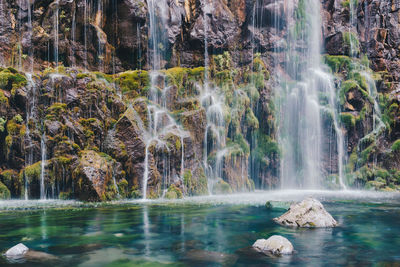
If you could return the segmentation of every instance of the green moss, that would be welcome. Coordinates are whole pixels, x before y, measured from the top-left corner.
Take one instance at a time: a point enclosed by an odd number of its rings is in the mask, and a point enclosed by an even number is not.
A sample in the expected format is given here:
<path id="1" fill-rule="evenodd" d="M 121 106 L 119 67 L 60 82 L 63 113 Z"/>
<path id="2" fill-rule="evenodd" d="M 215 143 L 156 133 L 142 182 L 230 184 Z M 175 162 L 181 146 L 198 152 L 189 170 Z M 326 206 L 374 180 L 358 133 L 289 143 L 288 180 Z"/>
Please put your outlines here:
<path id="1" fill-rule="evenodd" d="M 346 94 L 351 90 L 356 90 L 360 92 L 365 100 L 368 100 L 371 104 L 373 101 L 367 92 L 363 89 L 361 87 L 357 81 L 355 80 L 347 80 L 342 83 L 340 93 L 339 92 L 340 102 L 343 106 L 346 100 Z"/>
<path id="2" fill-rule="evenodd" d="M 357 7 L 358 3 L 358 0 L 345 0 L 341 2 L 342 7 L 346 8 L 350 8 L 350 1 L 352 1 L 353 7 Z"/>
<path id="3" fill-rule="evenodd" d="M 113 83 L 114 81 L 114 79 L 112 75 L 107 74 L 99 72 L 94 72 L 95 75 L 97 79 L 103 79 L 109 83 Z"/>
<path id="4" fill-rule="evenodd" d="M 185 68 L 177 67 L 175 67 L 162 71 L 166 74 L 167 78 L 168 84 L 173 85 L 175 85 L 178 89 L 183 88 L 184 84 L 184 80 L 189 72 L 189 70 Z"/>
<path id="5" fill-rule="evenodd" d="M 9 190 L 4 184 L 0 182 L 0 199 L 10 199 L 11 195 L 10 191 Z"/>
<path id="6" fill-rule="evenodd" d="M 74 198 L 72 197 L 74 197 L 72 192 L 70 191 L 66 192 L 60 192 L 59 195 L 59 199 L 64 200 L 69 200 Z"/>
<path id="7" fill-rule="evenodd" d="M 213 194 L 228 194 L 232 193 L 232 189 L 230 185 L 228 183 L 221 179 L 220 178 L 216 184 L 214 184 L 213 190 Z"/>
<path id="8" fill-rule="evenodd" d="M 78 73 L 76 77 L 78 78 L 76 79 L 81 79 L 85 78 L 90 77 L 90 74 L 88 73 Z"/>
<path id="9" fill-rule="evenodd" d="M 185 170 L 184 175 L 184 185 L 189 195 L 204 195 L 208 194 L 208 189 L 207 184 L 208 182 L 206 177 L 202 168 L 197 168 L 193 174 L 191 170 Z"/>
<path id="10" fill-rule="evenodd" d="M 139 96 L 146 96 L 150 86 L 150 77 L 147 71 L 139 70 L 135 70 L 137 71 L 130 71 L 124 72 L 120 74 L 119 75 L 117 79 L 119 86 L 123 94 L 128 95 L 128 96 L 133 98 Z"/>
<path id="11" fill-rule="evenodd" d="M 349 51 L 350 54 L 348 55 L 352 56 L 351 53 L 359 54 L 360 52 L 360 45 L 357 34 L 356 34 L 352 32 L 342 32 L 343 42 L 344 40 L 345 45 L 349 46 L 348 47 L 353 49 L 353 51 Z"/>
<path id="12" fill-rule="evenodd" d="M 400 139 L 396 140 L 392 145 L 391 148 L 393 152 L 399 153 L 400 151 Z"/>
<path id="13" fill-rule="evenodd" d="M 346 129 L 350 130 L 354 128 L 356 124 L 356 118 L 353 114 L 349 113 L 341 113 L 340 116 L 340 120 L 342 124 L 346 127 Z"/>
<path id="14" fill-rule="evenodd" d="M 27 83 L 25 76 L 24 76 L 13 69 L 9 68 L 1 70 L 0 73 L 0 89 L 6 90 L 10 90 L 19 88 L 25 86 Z"/>
<path id="15" fill-rule="evenodd" d="M 164 196 L 168 199 L 179 199 L 183 198 L 183 194 L 181 190 L 173 184 L 168 188 L 166 195 Z"/>
<path id="16" fill-rule="evenodd" d="M 30 181 L 39 180 L 41 175 L 41 161 L 40 161 L 26 167 L 25 168 L 23 172 L 25 175 Z"/>
<path id="17" fill-rule="evenodd" d="M 131 187 L 130 197 L 134 199 L 137 199 L 142 197 L 142 192 L 137 185 L 135 185 Z"/>
<path id="18" fill-rule="evenodd" d="M 0 117 L 0 132 L 4 132 L 5 128 L 5 123 L 6 125 L 7 120 L 2 117 Z"/>
<path id="19" fill-rule="evenodd" d="M 203 67 L 196 67 L 198 68 L 189 69 L 188 78 L 190 80 L 198 81 L 203 79 L 204 78 L 205 68 Z"/>
<path id="20" fill-rule="evenodd" d="M 128 198 L 129 196 L 129 184 L 127 180 L 123 178 L 123 179 L 120 180 L 117 184 L 119 191 L 120 194 L 122 198 Z"/>
<path id="21" fill-rule="evenodd" d="M 347 56 L 343 56 L 339 55 L 340 56 L 330 55 L 325 55 L 324 58 L 324 62 L 331 68 L 332 72 L 337 73 L 347 69 L 350 69 L 352 64 L 352 60 L 351 58 Z"/>
<path id="22" fill-rule="evenodd" d="M 230 53 L 227 51 L 226 51 L 222 54 L 213 56 L 213 66 L 214 72 L 228 71 L 232 69 L 232 61 Z"/>
<path id="23" fill-rule="evenodd" d="M 372 154 L 375 153 L 376 149 L 376 145 L 375 144 L 371 144 L 371 145 L 362 151 L 359 160 L 359 165 L 361 165 L 361 166 L 367 163 L 368 163 L 369 160 Z"/>
<path id="24" fill-rule="evenodd" d="M 3 91 L 1 89 L 0 92 L 0 105 L 6 107 L 8 107 L 9 103 L 8 98 L 5 96 Z"/>
<path id="25" fill-rule="evenodd" d="M 349 172 L 353 172 L 355 170 L 358 158 L 357 152 L 357 148 L 354 148 L 350 156 L 349 157 L 348 163 L 347 166 L 347 171 Z"/>
<path id="26" fill-rule="evenodd" d="M 67 107 L 67 105 L 63 103 L 53 103 L 47 110 L 46 120 L 58 120 L 60 117 L 61 116 L 66 113 Z"/>
<path id="27" fill-rule="evenodd" d="M 259 122 L 257 118 L 254 114 L 252 110 L 253 109 L 248 108 L 246 109 L 245 122 L 246 126 L 250 128 L 257 129 L 259 128 Z"/>

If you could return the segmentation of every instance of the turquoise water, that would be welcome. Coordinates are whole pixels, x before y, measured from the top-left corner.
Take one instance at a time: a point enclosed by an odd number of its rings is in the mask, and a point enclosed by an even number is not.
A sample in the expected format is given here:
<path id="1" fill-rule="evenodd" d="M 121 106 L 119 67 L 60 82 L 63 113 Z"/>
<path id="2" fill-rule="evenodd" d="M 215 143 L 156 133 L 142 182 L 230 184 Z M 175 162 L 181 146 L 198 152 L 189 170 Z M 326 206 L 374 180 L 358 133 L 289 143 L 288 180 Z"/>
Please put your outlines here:
<path id="1" fill-rule="evenodd" d="M 322 193 L 316 195 L 341 226 L 333 229 L 295 229 L 282 227 L 274 223 L 271 219 L 284 213 L 289 201 L 300 199 L 312 193 L 300 194 L 260 193 L 221 197 L 198 198 L 174 202 L 158 201 L 142 203 L 138 202 L 126 202 L 98 205 L 56 202 L 24 202 L 0 202 L 0 248 L 4 251 L 21 241 L 31 249 L 48 253 L 58 258 L 36 258 L 25 261 L 11 262 L 4 258 L 0 259 L 0 266 L 267 266 L 271 265 L 296 266 L 391 266 L 400 263 L 400 200 L 398 195 L 372 195 L 362 198 L 358 194 L 336 195 L 332 194 L 327 196 Z M 250 247 L 258 238 L 266 238 L 274 234 L 284 235 L 292 242 L 296 251 L 295 255 L 273 258 L 254 252 Z M 272 202 L 275 208 L 268 209 L 263 205 L 270 197 L 284 202 Z M 14 210 L 21 205 L 24 210 Z M 13 209 L 6 212 L 5 207 Z"/>

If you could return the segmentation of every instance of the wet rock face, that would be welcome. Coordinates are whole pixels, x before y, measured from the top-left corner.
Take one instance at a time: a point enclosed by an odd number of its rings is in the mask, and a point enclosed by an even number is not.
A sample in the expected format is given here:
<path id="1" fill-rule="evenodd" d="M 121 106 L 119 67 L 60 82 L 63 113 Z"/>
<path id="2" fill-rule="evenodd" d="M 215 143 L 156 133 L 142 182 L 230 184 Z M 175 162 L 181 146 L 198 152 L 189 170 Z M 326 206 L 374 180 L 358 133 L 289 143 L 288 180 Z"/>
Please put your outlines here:
<path id="1" fill-rule="evenodd" d="M 296 204 L 291 205 L 289 209 L 286 213 L 279 217 L 274 219 L 274 221 L 280 224 L 285 226 L 305 228 L 313 228 L 334 227 L 338 225 L 335 219 L 325 210 L 323 206 L 318 200 L 311 198 L 307 198 L 301 202 Z"/>

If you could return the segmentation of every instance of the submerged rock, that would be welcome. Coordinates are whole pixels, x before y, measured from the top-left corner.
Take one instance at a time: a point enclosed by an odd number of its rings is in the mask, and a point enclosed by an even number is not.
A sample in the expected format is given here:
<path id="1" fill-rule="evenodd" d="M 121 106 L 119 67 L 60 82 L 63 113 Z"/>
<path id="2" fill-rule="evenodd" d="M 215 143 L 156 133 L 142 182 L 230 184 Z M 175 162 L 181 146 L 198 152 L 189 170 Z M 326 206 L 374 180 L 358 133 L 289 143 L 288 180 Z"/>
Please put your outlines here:
<path id="1" fill-rule="evenodd" d="M 229 254 L 218 252 L 204 250 L 200 250 L 195 249 L 191 250 L 190 250 L 185 254 L 184 259 L 193 262 L 203 263 L 204 265 L 217 264 L 225 266 L 231 266 L 235 264 L 237 260 L 237 256 L 233 254 Z"/>
<path id="2" fill-rule="evenodd" d="M 294 249 L 293 246 L 289 240 L 284 237 L 276 235 L 274 235 L 267 239 L 260 239 L 256 241 L 253 245 L 253 248 L 265 254 L 281 255 L 284 254 L 292 254 Z"/>
<path id="3" fill-rule="evenodd" d="M 41 262 L 47 262 L 51 261 L 51 262 L 60 260 L 59 259 L 59 258 L 53 255 L 43 252 L 32 250 L 28 250 L 24 256 L 28 261 Z"/>
<path id="4" fill-rule="evenodd" d="M 6 251 L 5 256 L 8 257 L 22 257 L 28 252 L 29 248 L 24 245 L 25 244 L 19 243 L 8 250 Z"/>
<path id="5" fill-rule="evenodd" d="M 33 262 L 55 261 L 59 260 L 59 258 L 53 255 L 43 252 L 32 250 L 31 250 L 23 244 L 21 243 L 20 243 L 6 251 L 5 256 L 12 262 L 18 263 L 19 262 L 23 262 L 26 260 Z"/>
<path id="6" fill-rule="evenodd" d="M 296 204 L 291 205 L 289 209 L 286 213 L 279 217 L 274 219 L 274 221 L 282 225 L 287 226 L 307 228 L 330 227 L 334 227 L 338 225 L 337 221 L 327 212 L 323 206 L 318 200 L 311 198 L 307 198 L 301 202 Z"/>

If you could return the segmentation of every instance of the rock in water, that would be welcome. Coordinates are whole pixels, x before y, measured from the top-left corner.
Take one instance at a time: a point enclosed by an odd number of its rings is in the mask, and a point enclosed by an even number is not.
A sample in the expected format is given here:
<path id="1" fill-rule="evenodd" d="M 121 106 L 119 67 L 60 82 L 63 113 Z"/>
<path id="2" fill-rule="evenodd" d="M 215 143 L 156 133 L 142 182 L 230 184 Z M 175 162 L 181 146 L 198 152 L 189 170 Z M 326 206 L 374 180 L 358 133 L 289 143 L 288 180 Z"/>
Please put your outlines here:
<path id="1" fill-rule="evenodd" d="M 5 256 L 8 257 L 21 257 L 25 255 L 28 252 L 29 248 L 24 245 L 25 244 L 19 243 L 8 250 L 6 251 Z"/>
<path id="2" fill-rule="evenodd" d="M 270 253 L 276 255 L 288 254 L 292 254 L 294 249 L 293 250 L 293 246 L 289 240 L 284 237 L 276 235 L 274 235 L 267 239 L 260 239 L 256 241 L 253 245 L 253 247 L 257 250 L 266 254 Z"/>
<path id="3" fill-rule="evenodd" d="M 334 227 L 338 225 L 337 221 L 325 210 L 323 206 L 318 200 L 311 198 L 307 198 L 301 202 L 296 204 L 291 205 L 289 209 L 286 213 L 279 217 L 274 219 L 274 221 L 282 225 L 287 226 L 307 228 L 330 227 Z"/>

